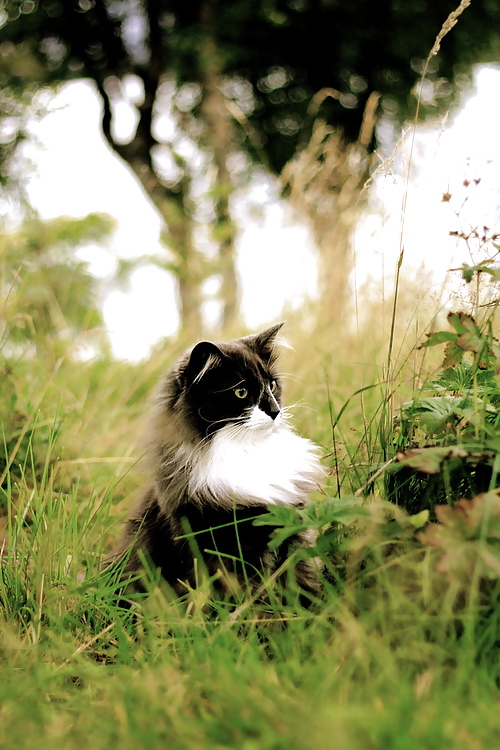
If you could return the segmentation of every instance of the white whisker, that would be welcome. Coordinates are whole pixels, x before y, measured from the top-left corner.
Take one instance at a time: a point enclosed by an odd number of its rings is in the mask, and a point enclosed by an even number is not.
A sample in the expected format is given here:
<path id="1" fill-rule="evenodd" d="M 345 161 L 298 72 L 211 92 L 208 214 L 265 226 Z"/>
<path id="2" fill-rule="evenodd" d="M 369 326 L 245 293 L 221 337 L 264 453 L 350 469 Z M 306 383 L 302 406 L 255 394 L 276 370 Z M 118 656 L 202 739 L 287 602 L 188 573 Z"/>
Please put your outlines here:
<path id="1" fill-rule="evenodd" d="M 301 385 L 304 383 L 304 379 L 300 377 L 290 373 L 286 373 L 280 372 L 278 377 L 282 380 L 285 380 L 293 382 Z"/>

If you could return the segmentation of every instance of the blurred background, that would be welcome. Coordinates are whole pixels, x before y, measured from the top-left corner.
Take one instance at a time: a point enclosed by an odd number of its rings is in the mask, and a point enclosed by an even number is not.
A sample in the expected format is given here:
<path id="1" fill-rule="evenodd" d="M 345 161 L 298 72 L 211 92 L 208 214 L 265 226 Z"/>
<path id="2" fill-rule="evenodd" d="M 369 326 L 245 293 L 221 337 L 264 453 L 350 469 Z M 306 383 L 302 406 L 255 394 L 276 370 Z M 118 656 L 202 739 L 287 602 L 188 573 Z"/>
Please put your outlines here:
<path id="1" fill-rule="evenodd" d="M 3 333 L 17 346 L 34 346 L 33 334 L 76 342 L 80 358 L 93 356 L 107 346 L 115 357 L 137 361 L 175 337 L 235 336 L 296 312 L 309 332 L 320 324 L 333 332 L 352 326 L 366 298 L 389 299 L 395 264 L 404 246 L 404 273 L 411 282 L 426 269 L 418 290 L 440 296 L 445 271 L 469 252 L 452 233 L 493 226 L 498 214 L 500 71 L 498 67 L 500 4 L 497 0 L 474 0 L 424 68 L 435 38 L 454 6 L 454 1 L 406 3 L 361 0 L 347 4 L 323 0 L 256 0 L 180 2 L 157 0 L 24 0 L 0 5 L 0 200 L 2 285 Z"/>

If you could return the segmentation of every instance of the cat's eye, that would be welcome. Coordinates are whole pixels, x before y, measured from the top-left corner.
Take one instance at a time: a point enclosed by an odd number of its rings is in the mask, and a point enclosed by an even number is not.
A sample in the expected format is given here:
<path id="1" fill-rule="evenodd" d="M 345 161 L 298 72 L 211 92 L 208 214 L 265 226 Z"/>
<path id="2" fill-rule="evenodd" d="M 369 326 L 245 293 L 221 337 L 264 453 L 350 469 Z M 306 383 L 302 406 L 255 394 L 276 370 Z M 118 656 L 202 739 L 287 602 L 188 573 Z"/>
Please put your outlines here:
<path id="1" fill-rule="evenodd" d="M 248 395 L 248 389 L 247 389 L 243 387 L 238 387 L 234 389 L 234 392 L 237 397 L 241 399 L 245 399 Z"/>
<path id="2" fill-rule="evenodd" d="M 277 381 L 275 380 L 271 380 L 270 383 L 270 389 L 273 394 L 276 390 L 277 386 Z"/>

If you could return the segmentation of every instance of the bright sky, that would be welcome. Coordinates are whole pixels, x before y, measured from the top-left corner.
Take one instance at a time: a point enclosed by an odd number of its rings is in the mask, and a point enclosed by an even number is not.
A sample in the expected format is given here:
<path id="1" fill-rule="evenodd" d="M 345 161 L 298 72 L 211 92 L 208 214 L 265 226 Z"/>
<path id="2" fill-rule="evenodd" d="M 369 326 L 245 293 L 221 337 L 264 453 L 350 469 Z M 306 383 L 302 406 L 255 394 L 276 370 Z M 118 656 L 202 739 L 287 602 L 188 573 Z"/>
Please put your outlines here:
<path id="1" fill-rule="evenodd" d="M 500 142 L 498 130 L 500 119 L 500 68 L 482 67 L 476 70 L 475 88 L 451 121 L 420 128 L 415 141 L 404 228 L 405 273 L 412 273 L 422 264 L 434 271 L 437 279 L 452 264 L 470 260 L 448 231 L 471 225 L 499 226 L 499 192 Z M 51 112 L 33 127 L 39 143 L 28 150 L 37 170 L 28 184 L 29 197 L 44 219 L 62 215 L 83 216 L 96 210 L 114 215 L 118 227 L 106 250 L 90 247 L 82 257 L 91 262 L 91 271 L 100 277 L 112 276 L 117 258 L 164 252 L 159 243 L 160 220 L 128 168 L 112 153 L 99 132 L 100 105 L 91 83 L 77 82 L 64 85 L 51 105 Z M 317 281 L 316 250 L 305 227 L 293 223 L 290 212 L 276 199 L 272 185 L 262 182 L 253 186 L 247 200 L 262 208 L 263 220 L 252 219 L 248 214 L 238 242 L 238 268 L 243 284 L 242 310 L 247 325 L 255 329 L 279 317 L 284 306 L 296 308 L 305 297 L 314 295 Z M 113 290 L 104 302 L 104 314 L 115 356 L 135 360 L 146 357 L 151 346 L 162 337 L 174 333 L 178 323 L 174 283 L 169 275 L 149 266 L 134 272 L 128 291 Z M 358 228 L 355 246 L 357 285 L 370 277 L 376 280 L 393 274 L 400 247 L 401 207 L 406 185 L 406 167 L 411 135 L 404 140 L 392 174 L 388 164 L 374 184 L 375 206 Z M 448 204 L 440 200 L 447 191 L 453 195 Z M 464 178 L 472 182 L 468 189 L 463 186 Z M 214 314 L 208 303 L 207 316 Z"/>
<path id="2" fill-rule="evenodd" d="M 469 261 L 464 243 L 449 236 L 450 231 L 485 225 L 491 228 L 499 227 L 500 211 L 500 140 L 498 136 L 500 117 L 500 67 L 483 66 L 475 69 L 474 88 L 466 94 L 462 107 L 447 121 L 435 122 L 419 129 L 416 134 L 404 225 L 405 264 L 415 267 L 422 264 L 440 274 L 453 263 Z M 375 193 L 382 206 L 381 215 L 371 215 L 362 223 L 357 232 L 358 275 L 361 280 L 364 273 L 373 273 L 374 261 L 361 262 L 369 256 L 378 256 L 380 264 L 393 269 L 400 250 L 401 208 L 406 182 L 407 166 L 412 134 L 409 132 L 402 147 L 404 165 L 397 170 L 403 177 L 383 173 L 374 185 Z M 450 192 L 450 202 L 442 202 L 443 194 Z M 467 187 L 463 185 L 465 179 L 472 183 Z"/>

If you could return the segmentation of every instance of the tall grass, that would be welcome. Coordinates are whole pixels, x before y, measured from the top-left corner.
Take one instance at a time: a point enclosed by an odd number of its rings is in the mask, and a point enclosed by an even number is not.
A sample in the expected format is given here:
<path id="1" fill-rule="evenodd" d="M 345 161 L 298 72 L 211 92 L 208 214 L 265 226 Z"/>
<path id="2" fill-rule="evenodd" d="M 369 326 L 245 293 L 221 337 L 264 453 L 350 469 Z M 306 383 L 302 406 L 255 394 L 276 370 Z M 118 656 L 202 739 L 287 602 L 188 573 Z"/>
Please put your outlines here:
<path id="1" fill-rule="evenodd" d="M 487 518 L 473 539 L 463 535 L 449 549 L 421 539 L 426 519 L 409 517 L 403 510 L 384 504 L 382 473 L 385 457 L 381 442 L 381 413 L 386 393 L 385 366 L 387 339 L 371 336 L 371 351 L 348 331 L 333 341 L 327 332 L 307 339 L 290 320 L 292 349 L 283 358 L 288 403 L 294 403 L 295 425 L 323 446 L 331 472 L 325 497 L 319 497 L 306 517 L 282 519 L 284 532 L 291 522 L 315 527 L 321 532 L 316 551 L 326 563 L 323 591 L 305 608 L 293 587 L 260 603 L 241 590 L 232 601 L 218 599 L 207 581 L 179 602 L 162 584 L 154 570 L 150 572 L 149 597 L 136 599 L 128 611 L 117 606 L 118 572 L 100 569 L 101 556 L 112 548 L 126 512 L 140 484 L 140 420 L 151 385 L 176 352 L 166 353 L 144 367 L 103 360 L 82 364 L 66 359 L 51 379 L 41 363 L 6 361 L 10 374 L 9 404 L 30 421 L 11 463 L 21 432 L 20 422 L 2 411 L 8 470 L 1 490 L 7 547 L 3 555 L 0 578 L 2 661 L 0 739 L 6 747 L 235 748 L 356 748 L 489 747 L 497 730 L 497 635 L 499 614 L 497 577 L 480 556 L 482 539 L 490 553 L 494 532 Z M 397 321 L 394 334 L 395 367 L 403 401 L 414 392 L 415 360 L 405 326 Z M 441 559 L 463 546 L 473 572 L 447 569 Z M 386 422 L 386 451 L 391 451 L 392 439 Z"/>

